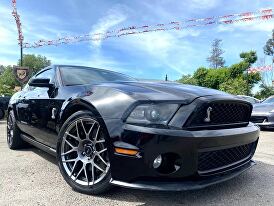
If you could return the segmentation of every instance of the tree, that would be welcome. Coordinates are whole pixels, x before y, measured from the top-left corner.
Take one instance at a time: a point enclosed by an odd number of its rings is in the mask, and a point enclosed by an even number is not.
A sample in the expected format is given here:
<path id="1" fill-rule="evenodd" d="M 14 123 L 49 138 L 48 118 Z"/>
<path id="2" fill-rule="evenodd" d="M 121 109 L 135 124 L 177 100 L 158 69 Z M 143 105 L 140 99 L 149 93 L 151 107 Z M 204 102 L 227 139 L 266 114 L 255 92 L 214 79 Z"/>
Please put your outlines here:
<path id="1" fill-rule="evenodd" d="M 252 51 L 248 52 L 244 52 L 239 55 L 243 59 L 239 63 L 231 65 L 230 67 L 223 67 L 218 69 L 208 68 L 201 67 L 196 70 L 193 75 L 183 75 L 181 79 L 178 80 L 178 82 L 191 84 L 225 91 L 234 94 L 249 94 L 252 87 L 256 84 L 261 80 L 261 76 L 257 73 L 247 74 L 247 70 L 252 64 L 256 62 L 257 58 L 256 52 Z"/>
<path id="2" fill-rule="evenodd" d="M 198 85 L 196 79 L 192 77 L 193 76 L 189 74 L 187 75 L 182 75 L 182 78 L 177 81 L 180 83 L 185 84 Z"/>
<path id="3" fill-rule="evenodd" d="M 13 68 L 10 66 L 6 66 L 8 67 L 4 67 L 4 71 L 3 72 L 0 76 L 0 94 L 8 95 L 12 95 L 14 92 L 14 87 L 20 85 L 18 81 L 15 78 L 13 72 Z"/>
<path id="4" fill-rule="evenodd" d="M 247 93 L 247 89 L 246 82 L 243 78 L 238 78 L 240 77 L 233 79 L 229 79 L 229 80 L 220 84 L 220 90 L 223 91 L 236 95 L 245 95 Z"/>
<path id="5" fill-rule="evenodd" d="M 269 86 L 262 84 L 260 86 L 260 91 L 255 94 L 255 97 L 259 99 L 264 99 L 272 95 L 274 95 L 274 91 L 272 86 Z"/>
<path id="6" fill-rule="evenodd" d="M 50 65 L 51 63 L 52 62 L 45 57 L 46 56 L 37 55 L 37 56 L 33 54 L 25 54 L 27 55 L 23 55 L 23 66 L 29 67 L 32 71 L 33 74 L 35 74 L 43 68 L 44 68 Z M 20 65 L 20 63 L 21 59 L 18 60 L 18 65 Z"/>
<path id="7" fill-rule="evenodd" d="M 0 65 L 0 75 L 4 72 L 5 68 L 3 65 Z"/>
<path id="8" fill-rule="evenodd" d="M 225 62 L 224 58 L 221 56 L 224 52 L 221 48 L 221 44 L 222 40 L 220 39 L 214 39 L 212 45 L 211 52 L 210 50 L 211 55 L 207 58 L 207 60 L 210 64 L 210 68 L 211 67 L 215 69 L 219 68 L 224 66 Z"/>
<path id="9" fill-rule="evenodd" d="M 272 57 L 272 63 L 274 63 L 274 28 L 272 31 L 272 38 L 268 39 L 264 47 L 264 53 L 267 55 Z"/>

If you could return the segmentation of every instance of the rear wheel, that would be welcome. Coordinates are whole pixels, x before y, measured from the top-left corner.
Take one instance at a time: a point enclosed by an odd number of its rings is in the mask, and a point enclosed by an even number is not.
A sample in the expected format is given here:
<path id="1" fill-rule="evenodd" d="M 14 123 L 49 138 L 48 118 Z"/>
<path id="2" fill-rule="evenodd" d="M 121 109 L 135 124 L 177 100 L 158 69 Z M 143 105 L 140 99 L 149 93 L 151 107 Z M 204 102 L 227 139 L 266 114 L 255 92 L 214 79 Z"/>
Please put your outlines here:
<path id="1" fill-rule="evenodd" d="M 87 111 L 81 111 L 74 114 L 65 122 L 60 131 L 57 149 L 57 157 L 60 170 L 67 183 L 74 189 L 80 192 L 88 194 L 98 194 L 107 191 L 110 187 L 110 180 L 111 176 L 110 171 L 110 161 L 109 161 L 107 148 L 105 140 L 107 136 L 107 132 L 98 118 L 95 118 L 91 112 Z"/>
<path id="2" fill-rule="evenodd" d="M 14 113 L 12 110 L 8 113 L 7 122 L 7 142 L 10 149 L 18 149 L 23 148 L 28 144 L 22 140 L 21 137 L 21 132 L 16 123 L 15 116 L 14 117 Z"/>

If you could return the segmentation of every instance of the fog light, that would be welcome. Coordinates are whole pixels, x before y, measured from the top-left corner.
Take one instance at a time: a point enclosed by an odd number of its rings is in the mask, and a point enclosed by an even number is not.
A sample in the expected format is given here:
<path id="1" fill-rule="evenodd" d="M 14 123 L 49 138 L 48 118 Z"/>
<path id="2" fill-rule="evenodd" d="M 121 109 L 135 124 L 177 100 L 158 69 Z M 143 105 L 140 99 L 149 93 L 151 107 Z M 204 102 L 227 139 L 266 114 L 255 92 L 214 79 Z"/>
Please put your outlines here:
<path id="1" fill-rule="evenodd" d="M 153 162 L 153 166 L 155 169 L 159 168 L 162 162 L 162 157 L 160 154 Z"/>

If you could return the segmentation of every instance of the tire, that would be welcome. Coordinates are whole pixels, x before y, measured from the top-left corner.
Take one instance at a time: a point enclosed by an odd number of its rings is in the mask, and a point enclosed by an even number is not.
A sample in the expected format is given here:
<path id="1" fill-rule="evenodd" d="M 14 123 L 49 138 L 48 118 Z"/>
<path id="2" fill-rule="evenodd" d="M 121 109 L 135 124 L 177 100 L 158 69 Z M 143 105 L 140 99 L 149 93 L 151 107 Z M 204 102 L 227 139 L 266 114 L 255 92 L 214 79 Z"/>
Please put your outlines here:
<path id="1" fill-rule="evenodd" d="M 0 109 L 0 120 L 4 118 L 5 114 L 4 110 Z"/>
<path id="2" fill-rule="evenodd" d="M 14 113 L 12 110 L 8 113 L 7 122 L 7 143 L 10 149 L 18 149 L 25 148 L 27 144 L 27 143 L 22 140 L 20 134 L 21 136 L 21 132 L 16 123 L 16 119 L 15 118 Z"/>
<path id="3" fill-rule="evenodd" d="M 64 123 L 59 133 L 57 148 L 57 159 L 59 168 L 62 175 L 66 182 L 75 190 L 81 193 L 95 195 L 103 193 L 107 191 L 111 188 L 110 181 L 111 177 L 107 146 L 105 141 L 108 136 L 104 124 L 100 118 L 96 118 L 91 111 L 80 111 L 71 115 Z"/>

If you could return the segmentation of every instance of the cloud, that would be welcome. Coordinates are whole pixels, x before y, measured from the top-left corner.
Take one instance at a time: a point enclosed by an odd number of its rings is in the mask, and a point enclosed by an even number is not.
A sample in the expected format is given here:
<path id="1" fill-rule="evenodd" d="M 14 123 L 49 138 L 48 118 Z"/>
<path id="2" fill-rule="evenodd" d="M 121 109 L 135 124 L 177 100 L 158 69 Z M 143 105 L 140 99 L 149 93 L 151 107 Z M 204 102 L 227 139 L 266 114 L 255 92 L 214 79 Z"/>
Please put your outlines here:
<path id="1" fill-rule="evenodd" d="M 190 0 L 186 1 L 186 3 L 187 4 L 189 8 L 193 9 L 206 10 L 212 9 L 216 7 L 220 4 L 220 1 L 218 0 Z"/>
<path id="2" fill-rule="evenodd" d="M 116 6 L 108 10 L 107 14 L 103 17 L 94 25 L 93 26 L 90 33 L 91 35 L 97 33 L 104 33 L 110 29 L 111 28 L 121 23 L 127 19 L 127 17 L 124 12 L 125 8 L 125 7 L 120 5 L 116 5 Z M 94 41 L 91 43 L 95 46 L 99 46 L 101 45 L 101 41 Z"/>

